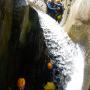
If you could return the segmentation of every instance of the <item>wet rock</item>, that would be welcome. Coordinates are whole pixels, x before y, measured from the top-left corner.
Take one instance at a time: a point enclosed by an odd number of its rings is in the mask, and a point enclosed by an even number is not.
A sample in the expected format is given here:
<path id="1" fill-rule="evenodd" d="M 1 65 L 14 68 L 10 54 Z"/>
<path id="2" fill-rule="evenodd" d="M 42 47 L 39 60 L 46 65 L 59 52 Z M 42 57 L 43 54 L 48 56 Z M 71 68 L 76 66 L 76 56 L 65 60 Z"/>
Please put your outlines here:
<path id="1" fill-rule="evenodd" d="M 28 1 L 30 5 L 30 6 L 34 7 L 34 8 L 44 12 L 46 13 L 46 8 L 47 8 L 45 3 L 44 0 L 28 0 Z"/>
<path id="2" fill-rule="evenodd" d="M 38 15 L 35 10 L 30 7 L 27 2 L 23 0 L 19 0 L 19 3 L 18 0 L 8 0 L 8 3 L 7 0 L 0 0 L 0 90 L 8 90 L 8 88 L 11 88 L 11 90 L 16 90 L 17 88 L 17 80 L 19 77 L 23 77 L 26 79 L 27 83 L 26 85 L 28 89 L 37 90 L 42 90 L 44 82 L 45 84 L 48 78 L 47 71 L 47 65 L 46 65 L 49 58 L 48 59 L 46 44 L 45 46 L 44 38 L 42 32 L 42 28 L 41 30 L 38 18 Z M 42 77 L 45 76 L 44 78 Z"/>
<path id="3" fill-rule="evenodd" d="M 68 33 L 71 38 L 75 43 L 79 43 L 83 49 L 84 50 L 86 59 L 85 60 L 85 72 L 84 79 L 83 90 L 88 90 L 88 88 L 90 84 L 90 72 L 89 68 L 90 64 L 90 1 L 88 0 L 87 1 L 83 0 L 75 0 L 75 1 L 71 7 L 70 14 L 69 13 L 67 20 L 65 25 L 64 23 L 64 28 L 67 33 Z"/>

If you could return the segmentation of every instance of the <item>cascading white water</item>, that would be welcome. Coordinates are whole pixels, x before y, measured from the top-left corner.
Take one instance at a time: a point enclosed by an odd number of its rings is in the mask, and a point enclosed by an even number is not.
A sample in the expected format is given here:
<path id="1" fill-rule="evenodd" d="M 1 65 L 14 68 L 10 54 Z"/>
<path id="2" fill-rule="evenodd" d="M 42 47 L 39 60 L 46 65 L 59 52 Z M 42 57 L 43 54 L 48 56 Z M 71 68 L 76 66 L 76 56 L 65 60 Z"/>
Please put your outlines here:
<path id="1" fill-rule="evenodd" d="M 84 56 L 83 52 L 79 46 L 78 44 L 73 43 L 71 39 L 69 37 L 66 32 L 64 32 L 63 28 L 61 28 L 59 24 L 56 21 L 46 14 L 43 13 L 39 11 L 37 11 L 39 16 L 41 26 L 43 30 L 43 32 L 45 39 L 46 44 L 49 51 L 49 55 L 52 55 L 53 57 L 52 59 L 57 62 L 58 63 L 56 63 L 59 68 L 64 68 L 62 73 L 67 76 L 71 76 L 69 77 L 71 78 L 69 82 L 67 82 L 67 86 L 66 86 L 65 90 L 82 90 L 83 79 L 84 75 Z M 60 90 L 60 88 L 58 89 Z"/>

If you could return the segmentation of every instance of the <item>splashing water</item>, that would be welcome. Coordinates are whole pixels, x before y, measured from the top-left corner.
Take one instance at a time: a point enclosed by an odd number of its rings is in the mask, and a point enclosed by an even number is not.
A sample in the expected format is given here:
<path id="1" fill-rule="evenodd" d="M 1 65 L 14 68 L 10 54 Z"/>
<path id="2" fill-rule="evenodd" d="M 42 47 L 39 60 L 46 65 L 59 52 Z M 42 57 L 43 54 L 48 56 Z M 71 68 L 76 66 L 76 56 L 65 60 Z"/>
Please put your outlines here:
<path id="1" fill-rule="evenodd" d="M 46 14 L 43 13 L 39 11 L 37 11 L 39 16 L 41 26 L 43 30 L 43 32 L 45 39 L 46 44 L 49 51 L 49 54 L 54 61 L 55 61 L 57 66 L 60 68 L 64 68 L 62 73 L 66 76 L 69 76 L 70 78 L 70 80 L 68 80 L 64 81 L 68 84 L 67 85 L 64 89 L 65 90 L 82 90 L 83 79 L 84 75 L 84 54 L 81 52 L 83 52 L 79 46 L 78 44 L 73 43 L 71 39 L 69 37 L 66 32 L 65 33 L 62 27 L 60 27 L 60 26 L 56 21 Z M 61 88 L 57 89 L 60 90 L 60 89 Z"/>

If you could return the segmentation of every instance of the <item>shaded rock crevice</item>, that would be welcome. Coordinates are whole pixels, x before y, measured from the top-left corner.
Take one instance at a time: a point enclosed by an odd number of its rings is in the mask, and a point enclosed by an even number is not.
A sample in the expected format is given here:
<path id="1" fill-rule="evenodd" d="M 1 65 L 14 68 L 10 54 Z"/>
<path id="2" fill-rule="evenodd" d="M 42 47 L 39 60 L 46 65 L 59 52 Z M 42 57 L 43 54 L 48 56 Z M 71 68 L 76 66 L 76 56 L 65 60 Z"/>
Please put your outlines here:
<path id="1" fill-rule="evenodd" d="M 19 77 L 23 77 L 25 78 L 27 83 L 26 84 L 26 88 L 34 90 L 43 90 L 43 85 L 47 82 L 48 78 L 48 75 L 47 64 L 49 60 L 47 47 L 46 47 L 42 30 L 40 26 L 37 12 L 35 10 L 28 6 L 26 6 L 16 7 L 18 6 L 14 4 L 17 2 L 13 1 L 11 3 L 11 0 L 9 0 L 10 2 L 10 3 L 5 4 L 3 7 L 4 8 L 7 6 L 5 5 L 9 5 L 9 7 L 7 7 L 7 12 L 8 12 L 8 8 L 10 11 L 10 13 L 8 13 L 7 14 L 5 10 L 4 16 L 2 15 L 0 14 L 0 19 L 3 18 L 2 19 L 0 22 L 0 34 L 2 34 L 0 37 L 0 90 L 8 90 L 9 88 L 12 90 L 16 90 L 17 88 L 17 80 Z M 28 14 L 27 20 L 25 20 L 25 19 Z M 4 13 L 0 10 L 0 11 L 2 14 Z M 27 21 L 25 25 L 24 26 L 25 21 Z M 6 1 L 4 2 L 6 3 Z"/>

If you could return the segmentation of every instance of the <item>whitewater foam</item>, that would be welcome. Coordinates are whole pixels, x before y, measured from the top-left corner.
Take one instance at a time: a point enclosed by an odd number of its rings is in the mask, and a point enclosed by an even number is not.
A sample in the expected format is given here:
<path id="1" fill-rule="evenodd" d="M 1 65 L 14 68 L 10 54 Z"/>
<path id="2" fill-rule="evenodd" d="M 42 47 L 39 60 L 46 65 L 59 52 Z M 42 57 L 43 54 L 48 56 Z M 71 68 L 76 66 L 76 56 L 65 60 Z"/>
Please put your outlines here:
<path id="1" fill-rule="evenodd" d="M 65 90 L 82 90 L 83 79 L 84 75 L 84 54 L 83 54 L 81 49 L 78 44 L 76 44 L 71 40 L 66 32 L 65 33 L 62 27 L 60 27 L 60 25 L 56 21 L 46 14 L 42 13 L 44 12 L 37 11 L 39 16 L 41 26 L 43 30 L 43 32 L 45 39 L 46 44 L 49 51 L 49 55 L 51 55 L 52 60 L 54 60 L 59 68 L 64 68 L 62 73 L 66 76 L 70 76 L 70 81 L 69 79 L 68 83 L 66 79 L 67 87 L 66 85 Z M 57 89 L 60 90 L 60 89 L 61 88 Z"/>

